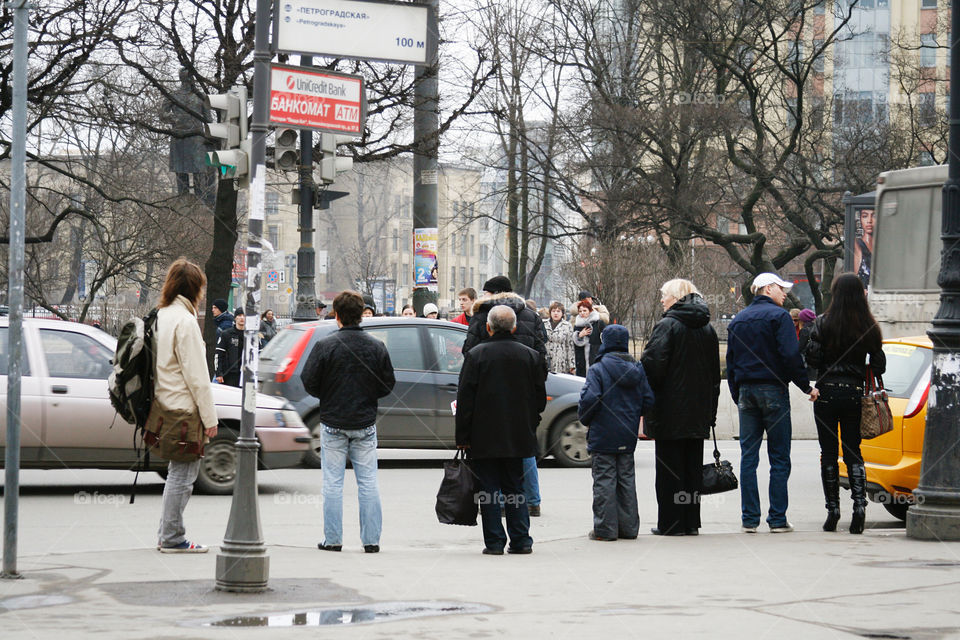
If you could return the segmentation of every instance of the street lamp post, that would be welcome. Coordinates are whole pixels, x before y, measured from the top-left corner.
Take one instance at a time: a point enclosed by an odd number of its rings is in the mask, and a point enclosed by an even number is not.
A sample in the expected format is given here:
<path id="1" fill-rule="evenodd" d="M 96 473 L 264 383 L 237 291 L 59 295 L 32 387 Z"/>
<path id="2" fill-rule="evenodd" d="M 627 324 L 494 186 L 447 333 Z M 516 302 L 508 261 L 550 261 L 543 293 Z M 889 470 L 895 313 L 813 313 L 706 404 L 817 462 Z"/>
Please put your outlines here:
<path id="1" fill-rule="evenodd" d="M 907 535 L 912 538 L 940 540 L 960 540 L 960 96 L 952 90 L 949 101 L 949 161 L 948 178 L 943 188 L 941 237 L 942 241 L 941 265 L 938 280 L 941 289 L 940 306 L 928 334 L 933 343 L 933 365 L 928 403 L 919 486 L 914 493 L 916 501 L 907 514 Z M 950 87 L 960 87 L 960 50 L 955 41 L 950 48 Z M 951 38 L 960 38 L 960 0 L 953 0 Z"/>

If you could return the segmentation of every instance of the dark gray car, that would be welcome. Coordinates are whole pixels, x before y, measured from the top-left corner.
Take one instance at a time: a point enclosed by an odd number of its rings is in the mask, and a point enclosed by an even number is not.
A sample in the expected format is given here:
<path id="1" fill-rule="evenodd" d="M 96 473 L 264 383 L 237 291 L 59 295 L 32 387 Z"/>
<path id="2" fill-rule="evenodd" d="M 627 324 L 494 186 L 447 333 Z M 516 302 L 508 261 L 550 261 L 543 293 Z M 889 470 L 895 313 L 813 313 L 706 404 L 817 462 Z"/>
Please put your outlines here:
<path id="1" fill-rule="evenodd" d="M 398 448 L 455 449 L 455 427 L 452 403 L 456 398 L 459 373 L 463 362 L 462 347 L 467 331 L 465 326 L 445 321 L 416 318 L 365 318 L 361 327 L 386 345 L 391 357 L 397 382 L 392 393 L 380 401 L 377 425 L 379 448 Z M 290 324 L 269 342 L 260 356 L 260 393 L 286 398 L 292 403 L 315 438 L 312 449 L 306 453 L 304 461 L 311 466 L 320 466 L 318 400 L 306 393 L 300 379 L 300 374 L 314 344 L 338 328 L 334 320 Z M 586 428 L 577 421 L 576 410 L 583 379 L 575 376 L 550 373 L 546 385 L 548 400 L 538 431 L 539 446 L 544 455 L 553 455 L 564 466 L 590 466 L 590 456 L 586 448 Z"/>

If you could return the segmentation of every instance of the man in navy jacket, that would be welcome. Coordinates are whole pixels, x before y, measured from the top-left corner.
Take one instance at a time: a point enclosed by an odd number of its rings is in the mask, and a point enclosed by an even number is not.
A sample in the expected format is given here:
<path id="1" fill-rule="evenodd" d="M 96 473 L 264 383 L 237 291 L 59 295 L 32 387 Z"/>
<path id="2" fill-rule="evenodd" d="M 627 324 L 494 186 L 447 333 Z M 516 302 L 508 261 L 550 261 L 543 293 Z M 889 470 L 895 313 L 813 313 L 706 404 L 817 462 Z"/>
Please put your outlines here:
<path id="1" fill-rule="evenodd" d="M 771 532 L 784 533 L 794 530 L 785 517 L 788 504 L 787 486 L 791 468 L 790 455 L 792 432 L 788 386 L 791 381 L 809 395 L 811 401 L 817 400 L 818 392 L 811 387 L 801 356 L 794 326 L 790 315 L 782 306 L 791 285 L 773 273 L 761 273 L 754 279 L 751 289 L 755 296 L 753 302 L 735 317 L 728 327 L 727 378 L 732 396 L 739 408 L 741 457 L 740 479 L 742 522 L 742 532 L 756 533 L 760 518 L 760 504 L 756 476 L 760 447 L 766 431 L 770 474 L 769 490 L 770 504 L 767 519 Z"/>

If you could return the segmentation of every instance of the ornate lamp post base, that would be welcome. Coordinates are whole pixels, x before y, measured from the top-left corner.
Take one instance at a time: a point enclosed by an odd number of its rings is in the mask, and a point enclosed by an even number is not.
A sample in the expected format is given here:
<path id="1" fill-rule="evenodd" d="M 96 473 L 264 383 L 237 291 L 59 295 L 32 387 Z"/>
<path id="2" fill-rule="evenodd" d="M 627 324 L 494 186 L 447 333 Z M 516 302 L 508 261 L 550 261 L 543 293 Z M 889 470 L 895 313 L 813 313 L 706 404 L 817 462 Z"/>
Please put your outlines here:
<path id="1" fill-rule="evenodd" d="M 256 463 L 259 444 L 255 438 L 240 437 L 237 442 L 238 469 L 227 530 L 216 563 L 216 589 L 221 591 L 242 592 L 261 592 L 267 589 L 269 574 L 269 558 L 262 538 L 257 501 Z"/>

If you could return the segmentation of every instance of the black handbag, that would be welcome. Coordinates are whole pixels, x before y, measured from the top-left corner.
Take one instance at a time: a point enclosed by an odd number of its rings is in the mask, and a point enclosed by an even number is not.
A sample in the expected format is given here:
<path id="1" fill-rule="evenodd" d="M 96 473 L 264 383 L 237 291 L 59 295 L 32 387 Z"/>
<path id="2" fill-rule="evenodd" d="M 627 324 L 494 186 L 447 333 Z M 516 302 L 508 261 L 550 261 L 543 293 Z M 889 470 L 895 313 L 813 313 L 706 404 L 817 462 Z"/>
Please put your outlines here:
<path id="1" fill-rule="evenodd" d="M 728 460 L 721 460 L 720 453 L 716 442 L 715 425 L 711 425 L 714 444 L 714 462 L 703 465 L 701 495 L 709 495 L 738 489 L 738 481 L 731 464 Z"/>
<path id="2" fill-rule="evenodd" d="M 454 458 L 443 463 L 444 475 L 437 497 L 435 510 L 440 524 L 471 526 L 477 526 L 478 503 L 475 496 L 477 483 L 475 475 L 472 470 L 463 450 L 458 450 Z"/>

